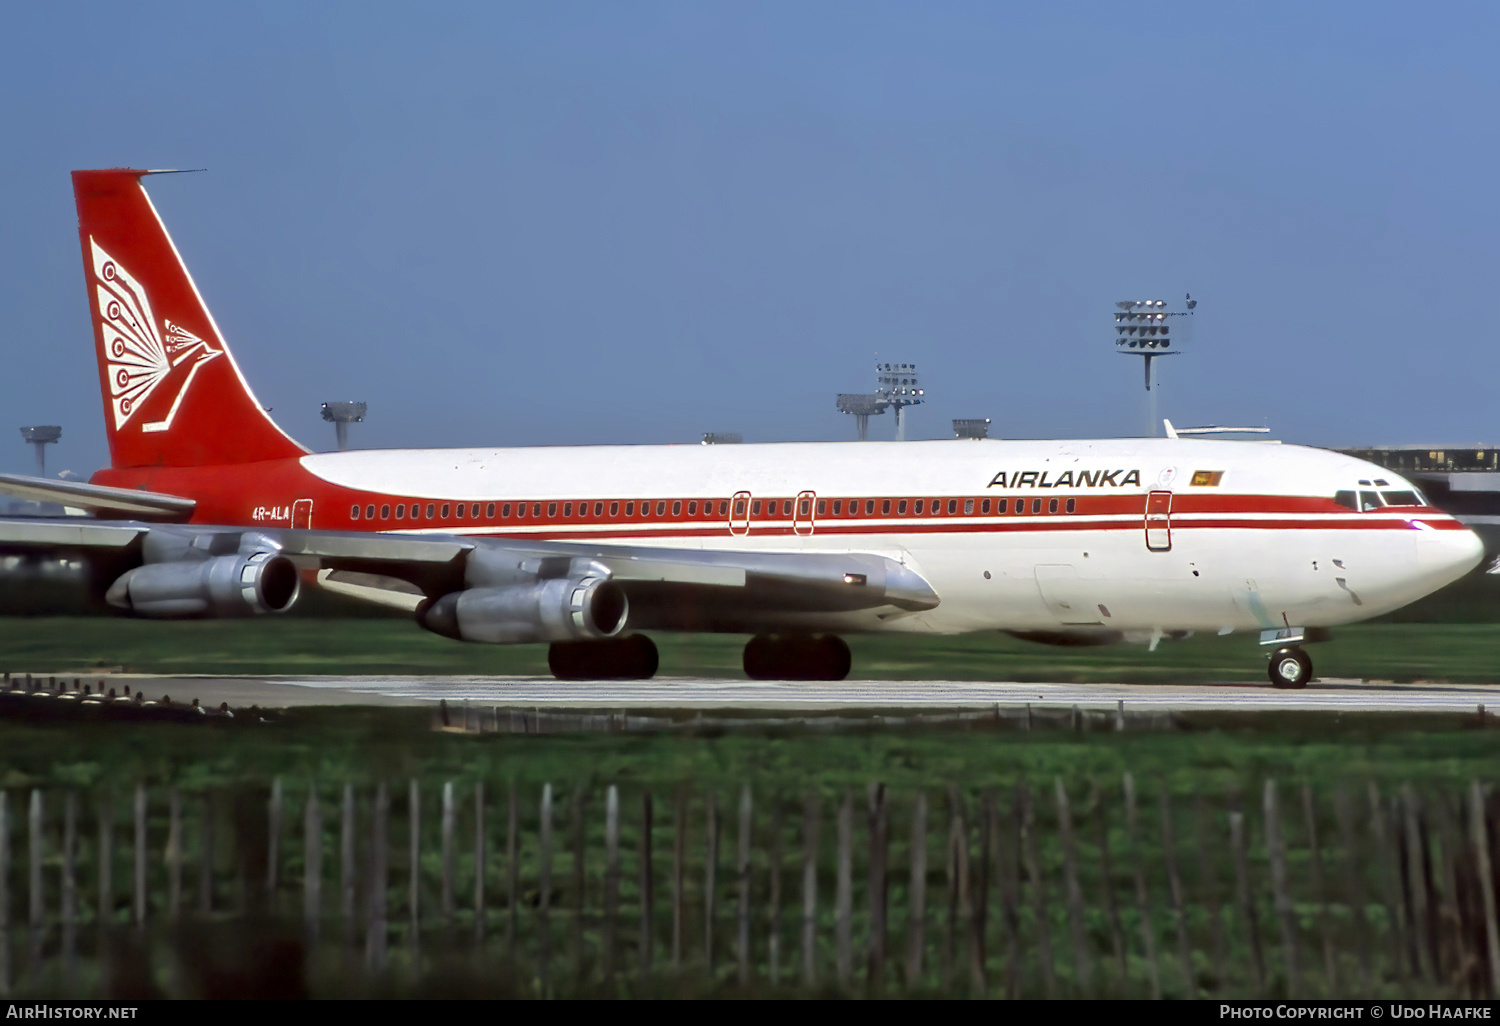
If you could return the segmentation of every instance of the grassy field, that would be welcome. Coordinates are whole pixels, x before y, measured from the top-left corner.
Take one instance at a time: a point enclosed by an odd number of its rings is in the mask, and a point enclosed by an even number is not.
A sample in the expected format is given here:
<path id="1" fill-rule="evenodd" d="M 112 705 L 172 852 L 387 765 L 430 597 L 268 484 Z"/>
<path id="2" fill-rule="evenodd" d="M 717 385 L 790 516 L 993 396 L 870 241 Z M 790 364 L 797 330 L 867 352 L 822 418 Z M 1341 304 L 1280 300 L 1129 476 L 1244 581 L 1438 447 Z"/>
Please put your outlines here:
<path id="1" fill-rule="evenodd" d="M 101 617 L 0 617 L 0 671 L 52 673 L 83 672 L 102 667 L 166 674 L 423 674 L 546 675 L 546 646 L 489 646 L 462 644 L 426 632 L 404 619 L 277 619 L 159 622 Z M 1265 654 L 1252 635 L 1200 636 L 1161 644 L 1154 653 L 1141 644 L 1072 649 L 1043 646 L 996 633 L 949 637 L 851 636 L 855 677 L 862 679 L 935 679 L 1162 683 L 1264 680 Z M 1340 628 L 1332 641 L 1309 647 L 1319 676 L 1403 681 L 1428 680 L 1500 684 L 1500 624 L 1437 624 L 1379 623 Z M 740 676 L 741 636 L 652 634 L 660 649 L 662 675 Z"/>

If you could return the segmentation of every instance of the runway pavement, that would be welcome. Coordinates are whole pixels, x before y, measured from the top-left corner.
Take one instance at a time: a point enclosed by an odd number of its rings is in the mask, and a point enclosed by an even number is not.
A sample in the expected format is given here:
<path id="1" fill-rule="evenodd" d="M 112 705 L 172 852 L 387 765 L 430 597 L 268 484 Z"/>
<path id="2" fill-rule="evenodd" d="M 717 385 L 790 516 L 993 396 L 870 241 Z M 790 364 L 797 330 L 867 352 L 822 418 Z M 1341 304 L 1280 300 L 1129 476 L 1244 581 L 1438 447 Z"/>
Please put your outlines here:
<path id="1" fill-rule="evenodd" d="M 661 677 L 648 681 L 566 682 L 540 677 L 501 678 L 452 676 L 280 677 L 169 677 L 117 674 L 100 679 L 107 687 L 144 689 L 150 699 L 169 693 L 175 702 L 197 697 L 206 705 L 281 707 L 319 705 L 415 705 L 466 700 L 480 706 L 614 710 L 657 708 L 787 710 L 801 713 L 826 710 L 957 709 L 1025 706 L 1116 709 L 1119 702 L 1137 712 L 1302 710 L 1360 712 L 1472 712 L 1481 704 L 1500 712 L 1500 686 L 1323 679 L 1299 691 L 1279 691 L 1267 685 L 1240 682 L 1191 685 L 1090 684 L 933 681 L 772 682 Z"/>

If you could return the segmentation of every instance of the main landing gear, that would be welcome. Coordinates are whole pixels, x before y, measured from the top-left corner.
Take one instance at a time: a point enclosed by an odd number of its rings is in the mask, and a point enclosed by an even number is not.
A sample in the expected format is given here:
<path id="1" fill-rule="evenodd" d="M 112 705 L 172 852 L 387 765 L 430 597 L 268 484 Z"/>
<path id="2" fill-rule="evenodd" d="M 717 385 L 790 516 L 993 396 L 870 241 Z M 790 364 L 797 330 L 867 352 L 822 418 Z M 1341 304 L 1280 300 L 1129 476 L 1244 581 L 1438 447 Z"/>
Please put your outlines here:
<path id="1" fill-rule="evenodd" d="M 753 680 L 844 680 L 849 673 L 852 662 L 849 646 L 839 637 L 832 635 L 756 635 L 747 642 L 743 655 L 744 672 Z"/>
<path id="2" fill-rule="evenodd" d="M 564 680 L 617 680 L 648 679 L 656 674 L 659 664 L 658 652 L 653 642 L 646 635 L 634 634 L 625 637 L 583 642 L 557 642 L 550 644 L 547 664 L 555 677 Z"/>
<path id="3" fill-rule="evenodd" d="M 1305 687 L 1312 675 L 1312 661 L 1303 649 L 1294 645 L 1278 647 L 1271 656 L 1268 671 L 1269 678 L 1274 687 L 1285 689 L 1299 689 Z"/>

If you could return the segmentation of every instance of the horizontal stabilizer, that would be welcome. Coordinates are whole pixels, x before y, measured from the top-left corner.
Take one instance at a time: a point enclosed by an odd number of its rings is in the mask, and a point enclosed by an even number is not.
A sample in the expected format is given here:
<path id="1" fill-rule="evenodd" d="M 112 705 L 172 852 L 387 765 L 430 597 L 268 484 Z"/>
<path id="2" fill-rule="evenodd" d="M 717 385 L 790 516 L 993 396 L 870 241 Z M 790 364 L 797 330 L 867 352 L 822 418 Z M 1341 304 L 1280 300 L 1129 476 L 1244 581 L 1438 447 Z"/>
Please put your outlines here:
<path id="1" fill-rule="evenodd" d="M 58 504 L 98 512 L 122 513 L 134 516 L 187 520 L 196 508 L 195 500 L 171 495 L 90 484 L 83 482 L 5 474 L 0 474 L 0 493 L 25 500 Z"/>

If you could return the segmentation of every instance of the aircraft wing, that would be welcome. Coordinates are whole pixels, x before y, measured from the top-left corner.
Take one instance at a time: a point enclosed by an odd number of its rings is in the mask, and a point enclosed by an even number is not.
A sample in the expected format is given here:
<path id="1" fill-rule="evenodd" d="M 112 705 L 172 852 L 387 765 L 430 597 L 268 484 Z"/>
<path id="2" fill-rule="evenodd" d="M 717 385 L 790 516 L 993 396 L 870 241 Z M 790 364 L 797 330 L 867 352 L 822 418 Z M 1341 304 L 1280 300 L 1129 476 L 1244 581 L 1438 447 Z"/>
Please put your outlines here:
<path id="1" fill-rule="evenodd" d="M 31 501 L 50 503 L 100 512 L 158 519 L 187 520 L 197 505 L 195 500 L 172 495 L 97 485 L 84 482 L 6 474 L 0 474 L 0 493 Z"/>
<path id="2" fill-rule="evenodd" d="M 102 557 L 121 572 L 144 563 L 196 562 L 262 551 L 279 553 L 315 576 L 322 587 L 358 600 L 413 611 L 423 603 L 466 588 L 525 583 L 571 575 L 584 565 L 615 580 L 630 598 L 630 624 L 646 629 L 745 630 L 783 616 L 835 614 L 882 609 L 894 615 L 936 608 L 939 598 L 924 578 L 897 558 L 876 552 L 822 553 L 720 551 L 506 538 L 254 528 L 42 517 L 0 519 L 0 551 Z"/>

